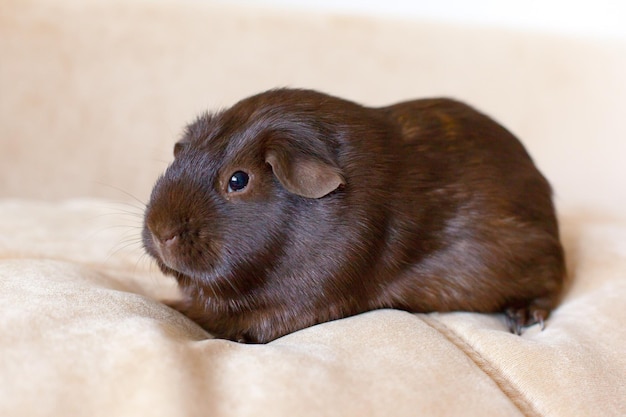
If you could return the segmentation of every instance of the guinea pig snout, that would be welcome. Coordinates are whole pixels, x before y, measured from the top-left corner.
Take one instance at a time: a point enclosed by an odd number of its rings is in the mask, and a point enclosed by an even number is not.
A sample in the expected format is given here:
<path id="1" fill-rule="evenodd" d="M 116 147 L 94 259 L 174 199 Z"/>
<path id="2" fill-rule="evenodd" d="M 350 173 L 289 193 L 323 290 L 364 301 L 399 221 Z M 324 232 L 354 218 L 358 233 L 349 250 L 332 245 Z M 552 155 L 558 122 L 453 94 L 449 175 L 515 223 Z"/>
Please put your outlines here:
<path id="1" fill-rule="evenodd" d="M 175 226 L 173 227 L 149 227 L 149 231 L 151 235 L 154 248 L 162 262 L 167 266 L 172 269 L 178 270 L 180 268 L 179 263 L 179 259 L 183 250 L 185 229 L 179 226 Z"/>
<path id="2" fill-rule="evenodd" d="M 161 249 L 165 248 L 168 249 L 178 246 L 182 234 L 181 230 L 175 229 L 166 229 L 164 230 L 150 230 L 153 240 L 159 247 Z"/>
<path id="3" fill-rule="evenodd" d="M 149 208 L 146 215 L 143 234 L 144 245 L 148 253 L 157 260 L 164 272 L 169 273 L 168 269 L 181 273 L 187 276 L 195 276 L 212 269 L 219 257 L 220 245 L 213 223 L 205 218 L 198 218 L 197 214 L 188 211 L 178 212 L 172 212 L 171 207 L 164 213 L 158 206 L 157 209 Z"/>

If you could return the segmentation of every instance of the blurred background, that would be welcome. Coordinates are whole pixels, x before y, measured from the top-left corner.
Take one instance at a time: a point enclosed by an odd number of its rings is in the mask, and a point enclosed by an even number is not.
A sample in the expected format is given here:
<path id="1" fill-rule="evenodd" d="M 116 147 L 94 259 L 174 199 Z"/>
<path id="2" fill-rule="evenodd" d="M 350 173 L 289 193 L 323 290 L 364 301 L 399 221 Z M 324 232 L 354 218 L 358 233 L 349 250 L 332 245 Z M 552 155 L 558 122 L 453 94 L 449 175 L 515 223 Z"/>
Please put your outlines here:
<path id="1" fill-rule="evenodd" d="M 171 159 L 172 148 L 186 124 L 201 112 L 226 107 L 247 96 L 277 86 L 313 88 L 376 107 L 411 98 L 448 96 L 463 100 L 488 113 L 518 135 L 555 188 L 557 204 L 567 209 L 598 210 L 613 215 L 625 214 L 626 96 L 626 2 L 604 0 L 588 1 L 403 1 L 259 0 L 255 1 L 167 0 L 0 0 L 0 197 L 54 199 L 85 196 L 126 199 L 125 192 L 145 201 L 156 178 Z"/>
<path id="2" fill-rule="evenodd" d="M 528 0 L 523 2 L 517 1 L 481 0 L 441 0 L 436 2 L 424 0 L 244 0 L 232 0 L 226 3 L 250 6 L 279 7 L 294 10 L 309 11 L 314 10 L 356 15 L 366 15 L 382 17 L 427 19 L 455 23 L 478 25 L 486 25 L 554 33 L 578 34 L 583 36 L 592 35 L 626 37 L 626 26 L 623 21 L 626 16 L 626 3 L 618 0 Z"/>

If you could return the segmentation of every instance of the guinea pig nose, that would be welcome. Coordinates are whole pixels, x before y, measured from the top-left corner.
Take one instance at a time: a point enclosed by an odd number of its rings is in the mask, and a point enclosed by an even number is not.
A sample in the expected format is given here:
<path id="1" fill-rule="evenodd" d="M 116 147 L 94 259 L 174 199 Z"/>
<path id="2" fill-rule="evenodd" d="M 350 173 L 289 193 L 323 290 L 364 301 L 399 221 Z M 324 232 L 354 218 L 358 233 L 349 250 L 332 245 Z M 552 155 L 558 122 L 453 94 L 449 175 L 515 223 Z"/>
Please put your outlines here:
<path id="1" fill-rule="evenodd" d="M 158 256 L 163 263 L 168 267 L 174 270 L 179 270 L 181 264 L 179 258 L 182 248 L 181 242 L 183 238 L 181 229 L 168 229 L 155 230 L 151 231 L 154 248 L 158 254 Z"/>
<path id="2" fill-rule="evenodd" d="M 167 237 L 162 240 L 162 244 L 166 246 L 171 246 L 176 245 L 179 239 L 179 235 L 177 234 Z"/>
<path id="3" fill-rule="evenodd" d="M 170 247 L 176 245 L 180 239 L 180 230 L 162 230 L 160 231 L 152 231 L 153 240 L 157 242 L 160 246 Z"/>

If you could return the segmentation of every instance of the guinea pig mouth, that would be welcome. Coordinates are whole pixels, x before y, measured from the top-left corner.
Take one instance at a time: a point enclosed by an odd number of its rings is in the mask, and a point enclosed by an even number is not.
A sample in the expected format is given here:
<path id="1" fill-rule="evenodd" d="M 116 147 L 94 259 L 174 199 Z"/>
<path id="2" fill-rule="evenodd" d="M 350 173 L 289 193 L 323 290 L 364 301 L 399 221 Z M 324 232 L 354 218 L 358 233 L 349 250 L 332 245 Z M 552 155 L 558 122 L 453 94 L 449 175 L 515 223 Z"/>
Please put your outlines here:
<path id="1" fill-rule="evenodd" d="M 187 245 L 183 243 L 181 237 L 174 237 L 166 239 L 160 239 L 150 233 L 145 245 L 146 252 L 156 260 L 159 267 L 165 274 L 172 275 L 182 274 L 191 278 L 195 276 L 201 276 L 213 270 L 214 266 L 210 260 L 209 250 L 200 250 L 189 247 L 185 248 Z"/>
<path id="2" fill-rule="evenodd" d="M 202 257 L 198 256 L 196 259 L 187 261 L 181 255 L 166 249 L 163 249 L 157 246 L 157 250 L 158 254 L 157 259 L 159 262 L 161 269 L 165 272 L 174 272 L 182 274 L 192 278 L 195 276 L 201 276 L 213 270 L 213 265 Z M 202 266 L 195 264 L 202 259 Z"/>
<path id="3" fill-rule="evenodd" d="M 162 263 L 166 270 L 169 270 L 187 275 L 189 275 L 189 268 L 187 268 L 185 264 L 170 256 L 161 254 L 159 257 L 160 262 Z"/>
<path id="4" fill-rule="evenodd" d="M 159 267 L 163 273 L 177 277 L 181 275 L 191 279 L 204 280 L 207 275 L 211 275 L 214 266 L 208 264 L 203 268 L 201 269 L 188 264 L 178 259 L 160 256 L 155 258 Z"/>

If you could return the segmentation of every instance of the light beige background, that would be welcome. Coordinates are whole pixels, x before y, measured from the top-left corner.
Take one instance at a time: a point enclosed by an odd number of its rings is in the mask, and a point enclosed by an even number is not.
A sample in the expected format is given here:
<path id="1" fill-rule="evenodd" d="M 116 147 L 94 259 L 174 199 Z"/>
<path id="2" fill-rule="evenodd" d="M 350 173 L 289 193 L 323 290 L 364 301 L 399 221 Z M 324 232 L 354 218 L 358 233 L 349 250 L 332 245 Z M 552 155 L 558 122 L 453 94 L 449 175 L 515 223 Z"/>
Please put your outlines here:
<path id="1" fill-rule="evenodd" d="M 558 206 L 598 210 L 620 215 L 626 206 L 624 157 L 626 153 L 626 46 L 623 40 L 535 33 L 513 30 L 447 24 L 414 19 L 400 20 L 342 16 L 269 9 L 233 8 L 206 1 L 189 3 L 128 1 L 33 1 L 3 0 L 0 15 L 0 174 L 2 195 L 51 199 L 85 195 L 127 199 L 119 189 L 145 200 L 157 174 L 162 171 L 171 157 L 171 148 L 184 126 L 199 112 L 227 106 L 246 96 L 274 86 L 312 87 L 370 105 L 382 105 L 410 98 L 445 95 L 465 100 L 498 119 L 520 137 L 555 187 Z"/>

